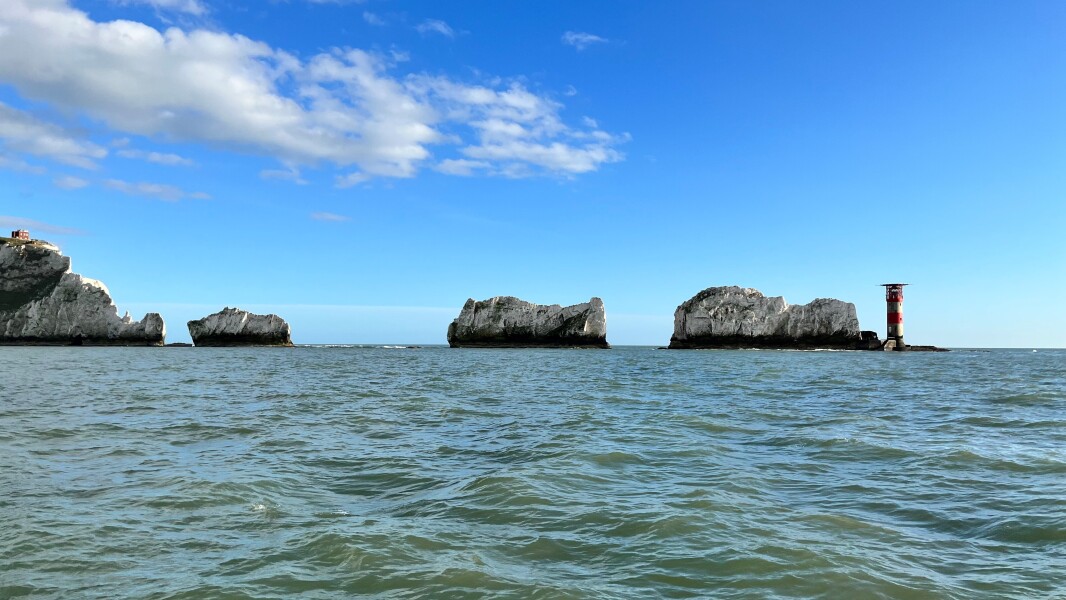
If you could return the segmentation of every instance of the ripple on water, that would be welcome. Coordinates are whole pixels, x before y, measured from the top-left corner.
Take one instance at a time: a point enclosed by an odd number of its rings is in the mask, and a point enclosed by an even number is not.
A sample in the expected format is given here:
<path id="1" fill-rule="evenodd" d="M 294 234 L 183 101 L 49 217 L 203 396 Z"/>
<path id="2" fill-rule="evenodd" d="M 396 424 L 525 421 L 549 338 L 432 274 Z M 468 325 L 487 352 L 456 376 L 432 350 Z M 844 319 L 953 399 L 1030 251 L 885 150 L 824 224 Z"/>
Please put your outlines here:
<path id="1" fill-rule="evenodd" d="M 0 348 L 0 377 L 10 393 L 0 403 L 0 510 L 6 526 L 0 541 L 0 598 L 331 598 L 361 595 L 383 598 L 772 598 L 817 597 L 893 598 L 1050 597 L 1066 588 L 1066 384 L 1064 351 L 919 354 L 764 352 L 659 352 L 631 347 L 602 352 L 417 349 L 347 347 L 166 353 L 144 348 Z"/>

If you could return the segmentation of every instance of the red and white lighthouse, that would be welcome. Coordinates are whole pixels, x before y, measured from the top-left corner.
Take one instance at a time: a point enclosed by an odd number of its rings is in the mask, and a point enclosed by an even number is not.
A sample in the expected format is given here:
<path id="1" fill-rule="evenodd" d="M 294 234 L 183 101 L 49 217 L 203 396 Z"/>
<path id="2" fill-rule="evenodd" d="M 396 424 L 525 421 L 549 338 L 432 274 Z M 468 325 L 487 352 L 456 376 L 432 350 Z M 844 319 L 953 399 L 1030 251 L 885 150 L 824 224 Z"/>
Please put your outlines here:
<path id="1" fill-rule="evenodd" d="M 909 284 L 901 283 L 882 284 L 886 289 L 887 315 L 887 338 L 884 346 L 885 350 L 896 350 L 900 351 L 906 348 L 903 336 L 903 287 Z"/>

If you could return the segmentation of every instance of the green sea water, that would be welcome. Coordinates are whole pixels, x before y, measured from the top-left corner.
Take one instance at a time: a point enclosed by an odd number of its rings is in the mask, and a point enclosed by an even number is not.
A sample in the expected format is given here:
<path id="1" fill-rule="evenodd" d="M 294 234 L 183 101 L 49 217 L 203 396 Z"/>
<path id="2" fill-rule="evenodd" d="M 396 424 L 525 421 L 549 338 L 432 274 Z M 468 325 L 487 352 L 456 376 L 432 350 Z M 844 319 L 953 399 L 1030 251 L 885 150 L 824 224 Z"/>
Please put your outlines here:
<path id="1" fill-rule="evenodd" d="M 959 350 L 946 354 L 850 352 L 608 350 L 455 350 L 446 348 L 306 347 L 284 349 L 132 348 L 3 348 L 0 359 L 0 598 L 560 598 L 1066 598 L 1066 350 Z"/>

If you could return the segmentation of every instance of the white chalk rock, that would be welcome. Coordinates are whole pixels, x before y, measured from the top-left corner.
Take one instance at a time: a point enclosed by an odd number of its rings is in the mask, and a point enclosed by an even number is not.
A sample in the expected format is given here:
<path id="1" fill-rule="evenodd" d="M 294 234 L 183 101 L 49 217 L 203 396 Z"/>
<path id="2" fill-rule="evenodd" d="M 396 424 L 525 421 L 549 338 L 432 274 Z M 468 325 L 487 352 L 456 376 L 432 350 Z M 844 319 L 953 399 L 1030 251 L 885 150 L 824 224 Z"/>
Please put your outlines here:
<path id="1" fill-rule="evenodd" d="M 127 315 L 121 318 L 107 288 L 103 283 L 71 272 L 70 259 L 62 255 L 58 247 L 45 242 L 0 242 L 0 344 L 85 345 L 163 345 L 165 338 L 165 325 L 159 313 L 149 313 L 140 321 L 134 321 Z"/>
<path id="2" fill-rule="evenodd" d="M 467 300 L 459 315 L 449 326 L 447 336 L 450 347 L 584 347 L 607 348 L 605 311 L 602 299 L 594 297 L 589 302 L 563 307 L 559 305 L 539 305 L 508 296 L 501 296 L 482 301 Z"/>
<path id="3" fill-rule="evenodd" d="M 682 304 L 675 310 L 674 329 L 670 348 L 851 348 L 860 340 L 860 328 L 854 304 L 833 299 L 817 299 L 806 305 L 791 306 L 781 297 L 766 297 L 756 289 L 729 286 L 708 288 Z"/>
<path id="4" fill-rule="evenodd" d="M 236 308 L 226 307 L 221 311 L 198 320 L 188 321 L 188 327 L 195 346 L 292 346 L 290 327 L 286 321 L 274 314 L 258 315 Z"/>

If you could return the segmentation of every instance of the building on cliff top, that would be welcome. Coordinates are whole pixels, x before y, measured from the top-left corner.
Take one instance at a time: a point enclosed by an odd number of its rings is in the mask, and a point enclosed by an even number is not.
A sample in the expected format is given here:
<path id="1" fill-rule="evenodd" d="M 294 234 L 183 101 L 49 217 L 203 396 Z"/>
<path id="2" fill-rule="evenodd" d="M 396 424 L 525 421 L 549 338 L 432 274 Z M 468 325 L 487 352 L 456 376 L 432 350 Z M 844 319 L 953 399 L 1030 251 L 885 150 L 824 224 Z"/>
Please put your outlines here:
<path id="1" fill-rule="evenodd" d="M 24 229 L 20 229 L 12 231 L 11 236 L 12 238 L 22 240 L 30 241 L 31 239 L 29 231 Z"/>

